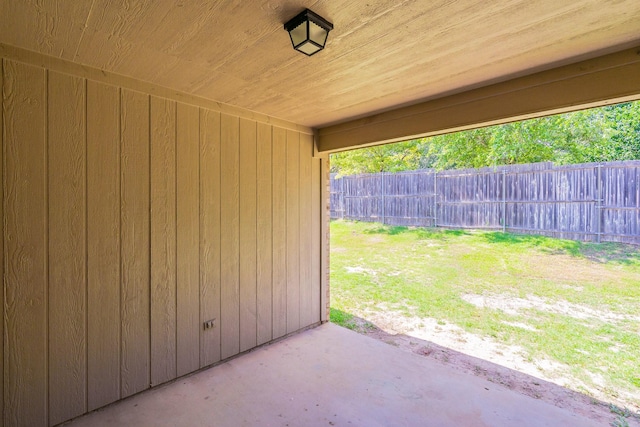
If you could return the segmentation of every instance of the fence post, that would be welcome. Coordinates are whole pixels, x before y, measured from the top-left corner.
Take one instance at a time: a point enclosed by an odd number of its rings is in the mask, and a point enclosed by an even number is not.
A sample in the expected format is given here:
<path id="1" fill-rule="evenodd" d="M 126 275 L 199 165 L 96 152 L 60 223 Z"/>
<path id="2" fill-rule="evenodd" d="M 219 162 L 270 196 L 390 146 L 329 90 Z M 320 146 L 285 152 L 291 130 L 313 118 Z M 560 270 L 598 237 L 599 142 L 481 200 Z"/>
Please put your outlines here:
<path id="1" fill-rule="evenodd" d="M 506 171 L 507 170 L 503 169 L 503 190 L 503 216 L 502 220 L 503 224 L 503 233 L 506 233 Z"/>
<path id="2" fill-rule="evenodd" d="M 602 185 L 601 181 L 602 175 L 602 164 L 598 162 L 597 166 L 597 170 L 596 195 L 597 199 L 596 206 L 596 216 L 597 220 L 596 235 L 596 242 L 601 244 L 601 226 L 603 218 L 603 213 L 602 215 L 603 208 L 602 204 L 603 200 L 602 193 Z"/>
<path id="3" fill-rule="evenodd" d="M 344 192 L 345 194 L 344 186 L 345 176 L 342 176 L 341 179 L 341 205 L 342 209 L 341 210 L 342 214 L 341 219 L 343 219 L 344 220 L 346 208 L 345 201 Z"/>
<path id="4" fill-rule="evenodd" d="M 386 215 L 385 208 L 385 181 L 384 176 L 385 178 L 385 174 L 383 171 L 381 174 L 381 191 L 382 211 L 382 223 L 384 226 L 385 222 L 385 213 Z"/>
<path id="5" fill-rule="evenodd" d="M 433 227 L 436 228 L 437 226 L 437 172 L 434 168 L 433 172 L 434 174 L 434 188 L 433 215 Z"/>

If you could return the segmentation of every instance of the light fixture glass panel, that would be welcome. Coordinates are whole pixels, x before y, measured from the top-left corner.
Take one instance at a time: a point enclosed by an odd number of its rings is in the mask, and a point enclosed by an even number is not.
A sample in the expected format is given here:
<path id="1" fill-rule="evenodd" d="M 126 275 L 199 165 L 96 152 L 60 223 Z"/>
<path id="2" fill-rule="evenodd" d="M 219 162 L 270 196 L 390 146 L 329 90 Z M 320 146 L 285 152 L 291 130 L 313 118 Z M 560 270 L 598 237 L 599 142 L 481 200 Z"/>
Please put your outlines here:
<path id="1" fill-rule="evenodd" d="M 284 24 L 284 28 L 289 34 L 293 47 L 297 50 L 309 56 L 313 55 L 323 49 L 328 37 L 328 32 L 333 29 L 333 24 L 308 9 L 306 9 Z"/>
<path id="2" fill-rule="evenodd" d="M 306 22 L 303 22 L 292 30 L 290 32 L 291 39 L 294 46 L 294 47 L 298 45 L 307 39 L 307 33 Z"/>
<path id="3" fill-rule="evenodd" d="M 300 46 L 297 47 L 297 51 L 298 50 L 308 55 L 311 55 L 315 53 L 321 49 L 321 48 L 317 46 L 310 42 L 306 42 Z"/>
<path id="4" fill-rule="evenodd" d="M 324 46 L 327 38 L 328 33 L 326 30 L 315 23 L 310 21 L 309 24 L 309 38 L 321 46 Z"/>

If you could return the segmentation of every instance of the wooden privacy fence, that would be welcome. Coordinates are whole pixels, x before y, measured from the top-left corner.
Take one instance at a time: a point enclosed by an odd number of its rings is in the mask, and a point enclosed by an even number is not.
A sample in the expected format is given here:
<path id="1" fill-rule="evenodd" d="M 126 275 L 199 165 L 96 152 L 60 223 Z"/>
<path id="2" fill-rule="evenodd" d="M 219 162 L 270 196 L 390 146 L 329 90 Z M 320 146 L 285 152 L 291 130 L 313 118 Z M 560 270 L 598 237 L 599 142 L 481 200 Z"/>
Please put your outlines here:
<path id="1" fill-rule="evenodd" d="M 340 177 L 331 176 L 331 217 L 410 226 L 490 229 L 550 236 L 585 241 L 612 241 L 640 244 L 640 161 L 627 161 L 559 166 L 543 163 L 476 169 L 444 171 L 427 170 L 393 173 L 366 174 Z"/>

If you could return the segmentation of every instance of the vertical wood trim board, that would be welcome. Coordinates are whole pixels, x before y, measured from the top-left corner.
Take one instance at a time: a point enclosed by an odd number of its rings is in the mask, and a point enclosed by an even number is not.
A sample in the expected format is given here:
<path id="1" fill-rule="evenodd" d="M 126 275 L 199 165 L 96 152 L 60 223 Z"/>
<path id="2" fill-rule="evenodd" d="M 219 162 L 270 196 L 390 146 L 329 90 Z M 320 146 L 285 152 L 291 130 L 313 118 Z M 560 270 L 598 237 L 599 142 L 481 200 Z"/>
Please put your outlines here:
<path id="1" fill-rule="evenodd" d="M 321 159 L 317 158 L 312 158 L 312 183 L 311 187 L 312 197 L 312 226 L 311 230 L 312 236 L 311 248 L 312 252 L 311 259 L 311 279 L 312 283 L 311 287 L 312 291 L 311 296 L 312 301 L 311 305 L 312 315 L 312 320 L 316 322 L 321 321 L 321 295 L 322 291 L 321 282 L 322 238 L 322 217 L 321 213 L 322 205 L 322 193 L 321 188 L 323 181 L 321 174 Z"/>
<path id="2" fill-rule="evenodd" d="M 313 141 L 311 135 L 300 135 L 300 191 L 299 196 L 300 228 L 300 320 L 300 325 L 309 325 L 321 319 L 313 319 L 312 314 L 313 293 L 311 277 L 311 245 L 312 225 L 311 210 L 313 198 L 311 184 L 311 166 L 313 154 Z"/>
<path id="3" fill-rule="evenodd" d="M 127 397 L 150 387 L 150 312 L 149 308 L 150 288 L 150 245 L 149 204 L 150 188 L 149 121 L 149 95 L 122 89 L 121 96 L 121 259 L 121 332 L 122 336 L 121 361 L 121 398 Z"/>
<path id="4" fill-rule="evenodd" d="M 287 318 L 287 334 L 300 329 L 300 187 L 300 159 L 300 143 L 299 134 L 287 130 L 287 143 L 286 192 L 286 224 L 287 236 L 286 243 L 287 247 L 286 252 L 286 296 Z"/>
<path id="5" fill-rule="evenodd" d="M 239 118 L 222 114 L 221 119 L 221 179 L 221 246 L 223 250 L 221 254 L 221 318 L 220 322 L 221 334 L 221 357 L 224 359 L 239 353 L 240 336 L 239 263 L 240 252 L 239 241 Z"/>
<path id="6" fill-rule="evenodd" d="M 258 122 L 257 131 L 257 165 L 256 169 L 257 181 L 257 272 L 257 345 L 263 344 L 271 340 L 273 336 L 272 302 L 273 298 L 272 283 L 272 264 L 273 260 L 272 253 L 272 175 L 272 127 Z"/>
<path id="7" fill-rule="evenodd" d="M 85 187 L 86 183 L 85 164 L 86 156 L 85 133 L 85 83 L 82 79 L 49 71 L 48 94 L 48 157 L 49 263 L 49 319 L 49 422 L 53 425 L 86 412 L 86 265 L 86 214 Z"/>
<path id="8" fill-rule="evenodd" d="M 313 233 L 312 212 L 312 165 L 313 147 L 312 136 L 308 135 L 300 135 L 299 170 L 300 181 L 299 200 L 300 223 L 299 240 L 300 238 L 299 257 L 299 301 L 300 325 L 308 325 L 319 321 L 319 319 L 314 319 L 312 315 L 313 294 L 311 269 L 312 265 L 312 237 Z"/>
<path id="9" fill-rule="evenodd" d="M 46 74 L 45 70 L 20 63 L 4 60 L 3 94 L 5 179 L 4 185 L 5 231 L 5 354 L 4 370 L 5 388 L 4 420 L 6 426 L 19 425 L 48 426 L 47 319 L 47 210 L 46 107 Z"/>
<path id="10" fill-rule="evenodd" d="M 256 188 L 257 148 L 256 144 L 257 138 L 256 122 L 240 118 L 240 173 L 239 177 L 240 205 L 240 325 L 240 351 L 245 351 L 257 346 L 257 289 L 256 285 L 257 275 L 257 252 L 257 239 L 256 235 L 257 217 L 256 205 L 257 199 Z"/>
<path id="11" fill-rule="evenodd" d="M 177 375 L 176 354 L 176 146 L 176 102 L 151 96 L 151 103 L 151 223 L 151 387 L 174 379 Z"/>
<path id="12" fill-rule="evenodd" d="M 88 80 L 87 85 L 87 230 L 88 254 L 87 258 L 88 326 L 88 410 L 93 410 L 119 399 L 120 395 L 120 249 L 120 205 L 121 201 L 120 186 L 120 89 Z"/>
<path id="13" fill-rule="evenodd" d="M 0 181 L 2 190 L 0 251 L 3 288 L 1 301 L 0 387 L 0 426 L 45 426 L 57 424 L 309 326 L 319 320 L 321 249 L 321 161 L 312 158 L 312 137 L 266 123 L 206 109 L 121 87 L 115 82 L 92 80 L 3 59 L 0 75 L 2 93 Z M 213 327 L 204 329 L 204 323 L 213 320 Z"/>
<path id="14" fill-rule="evenodd" d="M 321 158 L 321 176 L 320 180 L 321 186 L 321 201 L 320 211 L 321 217 L 321 228 L 322 232 L 320 238 L 321 252 L 320 279 L 321 291 L 320 296 L 321 300 L 320 311 L 321 321 L 325 322 L 329 320 L 330 288 L 329 278 L 330 250 L 329 252 L 330 234 L 329 222 L 330 214 L 330 168 L 329 157 L 327 156 Z"/>
<path id="15" fill-rule="evenodd" d="M 284 336 L 287 332 L 287 242 L 286 193 L 286 155 L 287 149 L 286 130 L 274 127 L 273 131 L 272 160 L 272 207 L 273 211 L 272 241 L 273 247 L 272 251 L 273 267 L 272 278 L 273 282 L 272 289 L 273 339 Z"/>
<path id="16" fill-rule="evenodd" d="M 199 134 L 199 108 L 177 103 L 177 130 L 176 153 L 177 169 L 176 173 L 177 187 L 176 221 L 177 225 L 177 324 L 176 328 L 177 362 L 177 375 L 181 376 L 199 369 L 200 365 L 200 295 L 199 279 L 200 271 L 199 248 L 200 192 L 199 182 L 200 178 L 199 161 L 200 157 Z"/>
<path id="17" fill-rule="evenodd" d="M 200 325 L 210 320 L 215 320 L 215 328 L 205 329 L 200 327 L 200 367 L 205 367 L 219 361 L 221 357 L 220 309 L 221 297 L 221 279 L 220 272 L 221 262 L 220 219 L 221 209 L 220 202 L 221 156 L 220 137 L 220 113 L 201 109 L 200 116 L 200 253 Z"/>

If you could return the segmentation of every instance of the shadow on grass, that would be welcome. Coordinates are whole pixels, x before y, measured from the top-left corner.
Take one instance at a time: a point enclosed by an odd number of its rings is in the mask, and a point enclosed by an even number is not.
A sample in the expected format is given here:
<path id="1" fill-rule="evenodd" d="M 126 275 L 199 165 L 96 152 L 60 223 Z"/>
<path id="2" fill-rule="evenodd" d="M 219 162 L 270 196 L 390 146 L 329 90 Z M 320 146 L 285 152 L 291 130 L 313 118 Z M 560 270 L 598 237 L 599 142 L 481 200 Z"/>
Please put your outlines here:
<path id="1" fill-rule="evenodd" d="M 416 230 L 416 232 L 420 238 L 425 239 L 431 238 L 442 239 L 449 237 L 454 237 L 467 236 L 472 234 L 467 231 L 462 229 L 455 229 L 433 228 L 421 228 Z"/>
<path id="2" fill-rule="evenodd" d="M 591 260 L 603 263 L 614 263 L 626 265 L 636 265 L 640 266 L 640 247 L 633 245 L 607 242 L 599 244 L 591 243 L 583 244 L 582 251 L 582 255 Z"/>
<path id="3" fill-rule="evenodd" d="M 403 226 L 387 226 L 379 225 L 377 227 L 365 230 L 364 233 L 369 234 L 377 234 L 396 235 L 405 233 L 409 231 L 409 227 Z"/>
<path id="4" fill-rule="evenodd" d="M 556 384 L 452 349 L 435 343 L 408 335 L 389 333 L 367 320 L 337 309 L 331 308 L 329 313 L 331 322 L 372 338 L 379 340 L 403 350 L 431 359 L 450 366 L 459 371 L 483 378 L 492 383 L 498 384 L 511 390 L 546 402 L 550 404 L 587 417 L 607 425 L 626 425 L 627 419 L 640 419 L 640 416 L 626 411 L 611 403 L 604 402 L 587 395 L 566 388 Z"/>
<path id="5" fill-rule="evenodd" d="M 335 324 L 360 333 L 365 333 L 376 329 L 375 325 L 361 318 L 357 317 L 350 313 L 345 312 L 334 308 L 330 308 L 330 321 Z"/>
<path id="6" fill-rule="evenodd" d="M 364 231 L 365 234 L 377 234 L 396 235 L 408 233 L 416 234 L 419 238 L 424 239 L 432 238 L 441 239 L 448 237 L 456 237 L 470 234 L 467 231 L 459 229 L 428 228 L 424 227 L 390 226 L 392 225 L 379 225 Z"/>
<path id="7" fill-rule="evenodd" d="M 557 239 L 544 236 L 495 232 L 488 232 L 482 236 L 487 242 L 491 243 L 507 245 L 519 245 L 527 247 L 536 247 L 546 252 L 559 253 L 563 253 L 575 256 L 581 256 L 581 243 L 576 241 Z"/>
<path id="8" fill-rule="evenodd" d="M 473 231 L 461 229 L 453 229 L 422 227 L 413 227 L 375 224 L 363 231 L 364 234 L 375 234 L 395 236 L 409 233 L 415 235 L 420 239 L 446 240 L 452 238 L 473 235 L 491 244 L 512 245 L 527 248 L 533 248 L 548 254 L 563 254 L 578 258 L 584 258 L 594 262 L 605 264 L 636 265 L 640 266 L 640 246 L 628 244 L 611 242 L 599 243 L 582 242 L 537 235 L 506 233 L 500 231 L 486 232 L 481 230 Z"/>
<path id="9" fill-rule="evenodd" d="M 543 252 L 551 254 L 564 254 L 576 257 L 585 258 L 591 261 L 602 263 L 611 263 L 629 265 L 635 264 L 640 265 L 640 247 L 628 244 L 607 242 L 605 243 L 595 243 L 574 241 L 543 236 L 495 232 L 484 233 L 483 238 L 489 243 L 509 245 L 520 245 L 524 247 L 534 247 Z"/>

